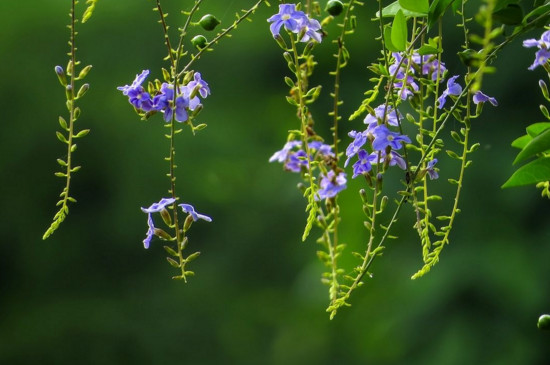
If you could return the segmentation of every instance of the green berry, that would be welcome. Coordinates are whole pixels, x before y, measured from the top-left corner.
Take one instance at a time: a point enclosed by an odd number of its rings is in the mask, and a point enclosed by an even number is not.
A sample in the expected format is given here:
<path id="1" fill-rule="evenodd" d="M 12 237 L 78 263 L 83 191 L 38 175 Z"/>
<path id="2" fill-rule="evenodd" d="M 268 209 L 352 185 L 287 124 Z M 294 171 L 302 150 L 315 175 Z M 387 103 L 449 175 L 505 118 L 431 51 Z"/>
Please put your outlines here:
<path id="1" fill-rule="evenodd" d="M 208 15 L 204 15 L 200 20 L 199 23 L 202 27 L 204 29 L 207 31 L 210 31 L 214 29 L 220 22 L 215 16 L 211 14 L 206 14 Z"/>
<path id="2" fill-rule="evenodd" d="M 201 49 L 205 47 L 207 43 L 207 38 L 202 35 L 198 35 L 194 37 L 191 40 L 192 43 L 196 48 Z"/>
<path id="3" fill-rule="evenodd" d="M 338 0 L 329 0 L 325 9 L 329 14 L 333 16 L 337 16 L 341 14 L 343 10 L 344 7 L 342 2 Z"/>
<path id="4" fill-rule="evenodd" d="M 550 315 L 546 314 L 539 316 L 538 324 L 537 325 L 539 329 L 546 330 L 550 330 Z"/>

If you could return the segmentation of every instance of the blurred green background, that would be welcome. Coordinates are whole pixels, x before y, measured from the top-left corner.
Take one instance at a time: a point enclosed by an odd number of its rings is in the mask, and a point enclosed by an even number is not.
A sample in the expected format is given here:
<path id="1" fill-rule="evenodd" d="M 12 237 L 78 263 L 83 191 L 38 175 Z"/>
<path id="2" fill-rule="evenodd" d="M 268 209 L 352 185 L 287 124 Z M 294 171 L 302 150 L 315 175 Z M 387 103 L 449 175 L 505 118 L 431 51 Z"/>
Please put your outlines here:
<path id="1" fill-rule="evenodd" d="M 500 100 L 499 108 L 486 106 L 482 117 L 474 122 L 473 138 L 482 143 L 467 174 L 459 219 L 440 263 L 426 277 L 412 282 L 409 278 L 421 265 L 421 247 L 412 226 L 410 207 L 403 215 L 396 232 L 401 238 L 392 242 L 373 268 L 375 275 L 352 298 L 353 307 L 342 310 L 332 322 L 325 313 L 328 291 L 319 281 L 322 270 L 313 236 L 305 243 L 299 242 L 305 219 L 304 202 L 295 187 L 299 178 L 266 161 L 285 142 L 287 130 L 297 127 L 293 108 L 283 100 L 287 90 L 282 78 L 289 73 L 264 19 L 276 12 L 276 6 L 260 8 L 251 24 L 247 22 L 195 65 L 213 90 L 199 119 L 210 126 L 193 138 L 187 130 L 177 139 L 179 196 L 215 220 L 210 224 L 198 222 L 190 233 L 190 247 L 203 253 L 190 267 L 198 274 L 187 284 L 170 280 L 175 271 L 166 263 L 162 244 L 156 239 L 149 250 L 142 249 L 147 217 L 139 209 L 167 195 L 167 146 L 160 116 L 141 122 L 116 87 L 130 83 L 142 69 L 150 69 L 153 78 L 160 78 L 165 48 L 152 1 L 99 1 L 93 19 L 78 29 L 78 59 L 95 66 L 87 79 L 92 88 L 81 103 L 80 127 L 93 131 L 79 142 L 75 160 L 84 167 L 73 179 L 73 195 L 79 200 L 62 226 L 47 242 L 40 239 L 55 212 L 54 204 L 64 182 L 52 175 L 65 148 L 55 139 L 58 115 L 65 115 L 64 95 L 52 67 L 66 64 L 68 0 L 0 2 L 0 34 L 2 126 L 0 146 L 1 249 L 0 256 L 0 364 L 14 364 L 542 364 L 550 363 L 550 333 L 536 329 L 538 315 L 550 312 L 550 230 L 548 226 L 548 204 L 533 187 L 501 191 L 500 186 L 515 169 L 510 165 L 516 152 L 508 145 L 530 123 L 543 120 L 537 107 L 543 100 L 536 83 L 544 71 L 527 72 L 535 51 L 522 48 L 519 41 L 505 49 L 495 64 L 500 72 L 486 77 L 484 91 Z M 358 107 L 371 75 L 365 67 L 377 58 L 373 4 L 358 8 L 359 26 L 348 44 L 353 59 L 342 75 L 345 117 Z M 341 198 L 345 211 L 341 237 L 349 245 L 344 263 L 352 267 L 351 250 L 361 250 L 365 238 L 358 194 L 361 182 L 352 180 Z M 318 131 L 328 137 L 328 111 L 333 44 L 326 42 L 317 48 L 319 65 L 312 82 L 325 84 L 322 98 L 315 108 Z M 251 7 L 253 0 L 205 1 L 202 12 L 213 12 L 227 26 L 238 9 Z M 192 2 L 164 0 L 173 32 L 185 20 L 177 9 Z M 464 71 L 456 61 L 456 44 L 451 36 L 445 40 L 447 66 L 453 75 Z M 443 180 L 456 174 L 456 164 L 442 156 L 440 193 L 451 192 Z M 346 130 L 362 128 L 361 120 L 343 124 Z"/>

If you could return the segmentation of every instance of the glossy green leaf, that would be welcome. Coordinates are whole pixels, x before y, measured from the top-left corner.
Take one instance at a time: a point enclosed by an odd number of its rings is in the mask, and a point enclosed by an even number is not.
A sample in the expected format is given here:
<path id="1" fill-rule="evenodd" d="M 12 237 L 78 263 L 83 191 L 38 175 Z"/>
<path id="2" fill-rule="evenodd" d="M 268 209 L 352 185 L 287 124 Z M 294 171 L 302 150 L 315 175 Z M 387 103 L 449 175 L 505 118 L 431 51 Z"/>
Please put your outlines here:
<path id="1" fill-rule="evenodd" d="M 515 148 L 522 149 L 532 140 L 532 137 L 528 135 L 524 135 L 524 136 L 519 137 L 512 142 L 511 146 Z"/>
<path id="2" fill-rule="evenodd" d="M 428 15 L 427 14 L 415 12 L 405 9 L 403 9 L 399 3 L 399 1 L 396 1 L 382 9 L 382 17 L 394 17 L 400 9 L 406 17 L 425 17 Z M 380 18 L 380 14 L 378 11 L 376 15 L 376 16 Z"/>
<path id="3" fill-rule="evenodd" d="M 391 39 L 393 44 L 398 51 L 406 51 L 407 38 L 408 34 L 407 23 L 406 19 L 403 13 L 400 9 L 395 15 L 391 30 Z"/>
<path id="4" fill-rule="evenodd" d="M 428 0 L 399 0 L 399 4 L 402 8 L 403 9 L 408 10 L 414 12 L 421 13 L 427 15 L 429 10 L 429 4 Z"/>
<path id="5" fill-rule="evenodd" d="M 392 52 L 397 52 L 399 51 L 393 44 L 391 37 L 391 32 L 392 34 L 391 28 L 390 26 L 386 26 L 384 29 L 384 39 L 385 45 L 388 50 Z"/>
<path id="6" fill-rule="evenodd" d="M 535 160 L 523 166 L 516 171 L 505 183 L 502 187 L 503 188 L 515 187 L 519 186 L 532 185 L 539 183 L 539 182 L 550 181 L 550 157 L 543 157 Z"/>
<path id="7" fill-rule="evenodd" d="M 536 123 L 532 124 L 526 128 L 527 133 L 532 137 L 536 137 L 537 136 L 545 130 L 549 128 L 550 128 L 550 122 L 538 122 L 540 123 Z"/>
<path id="8" fill-rule="evenodd" d="M 514 164 L 518 163 L 538 154 L 550 150 L 550 129 L 546 129 L 546 130 L 537 136 L 532 139 L 520 152 L 517 156 L 513 163 Z"/>

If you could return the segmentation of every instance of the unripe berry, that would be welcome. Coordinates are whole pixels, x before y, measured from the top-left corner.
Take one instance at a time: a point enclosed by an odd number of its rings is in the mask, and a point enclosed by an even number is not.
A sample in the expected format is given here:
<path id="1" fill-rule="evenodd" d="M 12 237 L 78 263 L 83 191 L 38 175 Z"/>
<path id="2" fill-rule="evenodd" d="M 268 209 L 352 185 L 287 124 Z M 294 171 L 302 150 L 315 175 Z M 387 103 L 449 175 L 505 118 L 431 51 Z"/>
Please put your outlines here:
<path id="1" fill-rule="evenodd" d="M 202 27 L 204 29 L 207 31 L 212 31 L 216 26 L 220 24 L 220 22 L 215 16 L 211 14 L 206 14 L 208 15 L 204 15 L 200 20 L 199 23 Z"/>
<path id="2" fill-rule="evenodd" d="M 191 40 L 192 43 L 196 48 L 201 49 L 205 47 L 207 43 L 207 38 L 202 35 L 198 35 L 194 37 Z"/>
<path id="3" fill-rule="evenodd" d="M 343 10 L 343 4 L 341 1 L 337 0 L 329 0 L 325 9 L 329 14 L 333 16 L 337 16 L 341 14 Z"/>

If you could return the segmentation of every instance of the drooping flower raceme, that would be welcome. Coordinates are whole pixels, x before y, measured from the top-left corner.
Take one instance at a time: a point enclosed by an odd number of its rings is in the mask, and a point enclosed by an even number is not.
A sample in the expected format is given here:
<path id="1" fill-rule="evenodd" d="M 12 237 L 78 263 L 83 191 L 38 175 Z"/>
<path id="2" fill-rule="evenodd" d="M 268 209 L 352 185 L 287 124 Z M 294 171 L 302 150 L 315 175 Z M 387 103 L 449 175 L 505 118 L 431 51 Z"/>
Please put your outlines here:
<path id="1" fill-rule="evenodd" d="M 525 40 L 522 45 L 527 48 L 537 47 L 540 49 L 536 53 L 534 63 L 527 69 L 532 70 L 539 66 L 544 66 L 550 58 L 550 29 L 549 31 L 545 31 L 542 35 L 540 40 L 532 39 Z"/>
<path id="2" fill-rule="evenodd" d="M 279 4 L 279 12 L 266 20 L 271 23 L 270 28 L 273 37 L 280 36 L 280 29 L 284 26 L 286 30 L 293 33 L 302 35 L 301 42 L 307 42 L 313 39 L 319 43 L 322 41 L 321 34 L 317 31 L 321 31 L 321 25 L 317 20 L 311 19 L 302 11 L 298 11 L 295 4 Z"/>

